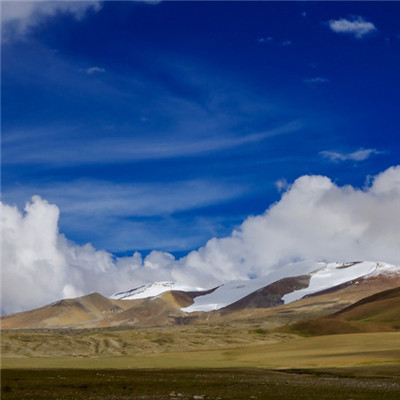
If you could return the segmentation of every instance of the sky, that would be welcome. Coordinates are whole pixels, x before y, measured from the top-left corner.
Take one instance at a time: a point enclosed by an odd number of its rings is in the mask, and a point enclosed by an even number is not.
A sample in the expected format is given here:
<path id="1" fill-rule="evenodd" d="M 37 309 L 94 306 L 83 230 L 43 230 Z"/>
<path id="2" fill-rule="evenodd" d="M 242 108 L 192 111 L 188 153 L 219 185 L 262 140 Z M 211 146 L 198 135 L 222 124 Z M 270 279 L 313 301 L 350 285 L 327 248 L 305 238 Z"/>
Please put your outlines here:
<path id="1" fill-rule="evenodd" d="M 226 279 L 261 276 L 265 268 L 307 258 L 327 258 L 370 257 L 400 264 L 398 219 L 400 199 L 399 138 L 400 110 L 400 2 L 143 2 L 137 1 L 113 2 L 23 2 L 2 2 L 1 90 L 3 243 L 2 254 L 6 278 L 24 288 L 33 283 L 42 289 L 54 284 L 52 291 L 44 296 L 36 293 L 4 294 L 2 311 L 18 310 L 56 298 L 82 294 L 91 289 L 107 294 L 129 288 L 129 284 L 165 279 L 182 280 L 201 287 Z M 91 284 L 80 285 L 83 276 L 90 276 Z M 317 252 L 314 243 L 319 238 L 324 240 Z M 305 234 L 301 246 L 294 239 Z"/>

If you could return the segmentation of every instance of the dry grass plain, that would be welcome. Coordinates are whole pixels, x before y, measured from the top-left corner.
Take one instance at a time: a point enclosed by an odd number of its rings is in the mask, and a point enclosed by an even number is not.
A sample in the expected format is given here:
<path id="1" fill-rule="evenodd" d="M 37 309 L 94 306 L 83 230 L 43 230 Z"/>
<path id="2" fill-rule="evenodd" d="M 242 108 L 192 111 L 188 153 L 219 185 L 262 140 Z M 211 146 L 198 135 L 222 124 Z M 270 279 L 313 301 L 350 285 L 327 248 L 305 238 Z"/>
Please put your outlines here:
<path id="1" fill-rule="evenodd" d="M 265 343 L 255 345 L 248 342 L 243 346 L 235 342 L 235 346 L 196 350 L 185 350 L 177 348 L 167 350 L 162 344 L 158 352 L 139 352 L 135 354 L 115 355 L 105 352 L 90 357 L 86 356 L 47 355 L 37 356 L 8 356 L 4 352 L 2 359 L 2 368 L 81 368 L 85 369 L 100 368 L 106 369 L 111 368 L 222 368 L 317 368 L 385 364 L 400 364 L 400 332 L 380 332 L 374 333 L 331 335 L 312 337 L 277 336 L 265 334 Z"/>

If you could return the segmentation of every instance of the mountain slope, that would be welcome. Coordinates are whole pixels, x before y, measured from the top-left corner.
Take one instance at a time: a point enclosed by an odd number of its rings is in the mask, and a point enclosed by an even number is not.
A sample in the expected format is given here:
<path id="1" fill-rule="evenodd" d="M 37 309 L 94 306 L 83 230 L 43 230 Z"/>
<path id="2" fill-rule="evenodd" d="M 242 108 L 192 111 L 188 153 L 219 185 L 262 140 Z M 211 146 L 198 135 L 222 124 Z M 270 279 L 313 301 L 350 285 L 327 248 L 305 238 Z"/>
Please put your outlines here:
<path id="1" fill-rule="evenodd" d="M 295 277 L 284 278 L 275 282 L 255 291 L 235 302 L 221 309 L 228 312 L 232 312 L 245 309 L 258 308 L 266 308 L 273 307 L 284 304 L 283 297 L 288 293 L 308 287 L 311 276 L 307 275 L 303 275 Z"/>
<path id="2" fill-rule="evenodd" d="M 120 313 L 133 306 L 133 301 L 121 301 L 109 299 L 97 293 L 93 293 L 85 296 L 73 299 L 64 299 L 43 307 L 33 310 L 5 316 L 1 318 L 1 329 L 12 329 L 21 328 L 25 329 L 34 328 L 49 328 L 68 327 L 72 326 L 76 327 L 113 315 Z"/>
<path id="3" fill-rule="evenodd" d="M 176 291 L 168 291 L 170 292 L 165 292 L 158 296 L 144 299 L 126 310 L 116 315 L 111 315 L 93 324 L 96 327 L 121 326 L 138 326 L 142 327 L 155 326 L 163 326 L 171 324 L 174 324 L 175 318 L 180 317 L 185 315 L 181 308 L 192 303 L 193 302 L 192 297 L 184 292 Z"/>
<path id="4" fill-rule="evenodd" d="M 323 335 L 349 333 L 400 331 L 400 286 L 396 288 L 373 294 L 329 316 L 300 322 L 295 324 L 290 327 L 290 331 L 310 335 Z"/>

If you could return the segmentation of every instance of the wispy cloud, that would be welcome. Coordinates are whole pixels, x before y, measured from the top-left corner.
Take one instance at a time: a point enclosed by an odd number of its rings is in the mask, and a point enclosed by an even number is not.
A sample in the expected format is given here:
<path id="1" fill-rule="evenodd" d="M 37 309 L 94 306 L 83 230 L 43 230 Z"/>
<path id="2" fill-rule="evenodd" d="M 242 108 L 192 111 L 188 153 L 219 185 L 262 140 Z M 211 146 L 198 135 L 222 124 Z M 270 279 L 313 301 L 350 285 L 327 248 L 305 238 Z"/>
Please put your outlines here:
<path id="1" fill-rule="evenodd" d="M 328 24 L 331 30 L 337 33 L 351 35 L 358 39 L 360 39 L 367 35 L 368 35 L 378 30 L 373 23 L 366 20 L 360 16 L 355 17 L 348 19 L 343 18 L 336 20 L 329 20 Z"/>
<path id="2" fill-rule="evenodd" d="M 84 180 L 69 182 L 55 182 L 34 186 L 27 185 L 10 188 L 4 192 L 4 197 L 22 204 L 32 196 L 36 194 L 46 198 L 62 206 L 63 212 L 70 214 L 74 213 L 83 217 L 106 215 L 112 217 L 145 217 L 170 214 L 219 203 L 241 196 L 247 190 L 249 185 L 236 182 L 222 182 L 197 179 L 184 181 L 140 183 L 116 183 L 104 181 Z"/>
<path id="3" fill-rule="evenodd" d="M 344 153 L 333 151 L 320 151 L 320 155 L 332 162 L 349 161 L 354 161 L 358 162 L 363 161 L 376 154 L 382 154 L 382 152 L 375 149 L 365 149 L 361 148 L 355 152 L 349 153 Z"/>
<path id="4" fill-rule="evenodd" d="M 213 68 L 202 65 L 196 65 L 182 57 L 160 57 L 148 68 L 139 69 L 134 75 L 117 73 L 110 67 L 100 64 L 89 64 L 87 70 L 73 62 L 68 63 L 56 53 L 34 51 L 41 57 L 33 55 L 28 78 L 30 83 L 47 87 L 45 103 L 48 107 L 48 115 L 55 115 L 57 119 L 43 122 L 43 126 L 16 121 L 14 125 L 3 129 L 3 164 L 45 164 L 63 166 L 82 165 L 92 163 L 119 163 L 140 160 L 166 159 L 199 155 L 237 149 L 250 150 L 255 143 L 265 144 L 268 139 L 300 130 L 302 126 L 301 122 L 290 118 L 290 110 L 257 93 L 251 88 L 222 74 Z M 8 64 L 5 72 L 22 76 L 24 68 Z M 99 80 L 87 79 L 89 75 L 96 76 L 104 69 L 108 78 Z M 59 112 L 59 104 L 70 110 L 81 110 L 65 116 Z M 96 110 L 108 110 L 98 115 Z M 53 74 L 55 64 L 57 68 L 57 75 Z M 57 110 L 50 110 L 58 104 Z M 86 151 L 76 151 L 82 147 Z M 79 86 L 79 93 L 74 89 Z"/>
<path id="5" fill-rule="evenodd" d="M 173 137 L 150 137 L 148 141 L 142 138 L 116 137 L 95 138 L 82 140 L 78 134 L 76 139 L 67 140 L 63 143 L 62 138 L 55 141 L 51 137 L 48 143 L 45 137 L 40 143 L 30 142 L 28 146 L 23 140 L 15 141 L 7 139 L 4 144 L 3 161 L 6 164 L 26 163 L 54 165 L 80 165 L 92 163 L 120 163 L 130 161 L 164 159 L 199 155 L 231 149 L 256 143 L 278 135 L 286 134 L 298 131 L 302 126 L 301 121 L 294 121 L 276 128 L 260 132 L 243 135 L 222 134 L 218 133 L 205 138 L 200 135 Z M 77 147 L 85 148 L 85 152 L 76 152 Z M 25 137 L 33 137 L 27 133 Z"/>
<path id="6" fill-rule="evenodd" d="M 86 69 L 86 73 L 90 75 L 93 74 L 100 73 L 104 73 L 105 71 L 105 69 L 100 67 L 94 66 L 95 67 L 91 67 Z"/>

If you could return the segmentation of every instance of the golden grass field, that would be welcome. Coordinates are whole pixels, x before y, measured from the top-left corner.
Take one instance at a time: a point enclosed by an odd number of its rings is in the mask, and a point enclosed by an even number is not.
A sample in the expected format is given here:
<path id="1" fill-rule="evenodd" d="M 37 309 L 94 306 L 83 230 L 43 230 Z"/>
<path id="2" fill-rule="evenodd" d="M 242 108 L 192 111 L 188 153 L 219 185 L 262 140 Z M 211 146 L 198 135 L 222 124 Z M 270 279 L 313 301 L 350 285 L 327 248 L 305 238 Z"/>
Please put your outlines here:
<path id="1" fill-rule="evenodd" d="M 107 355 L 106 353 L 91 357 L 73 356 L 9 357 L 2 355 L 2 368 L 81 368 L 85 369 L 132 368 L 240 368 L 249 367 L 272 368 L 319 368 L 382 364 L 399 364 L 400 370 L 400 332 L 371 333 L 334 335 L 329 335 L 313 337 L 286 337 L 280 342 L 241 346 L 208 350 L 165 351 L 160 353 L 117 356 Z"/>

